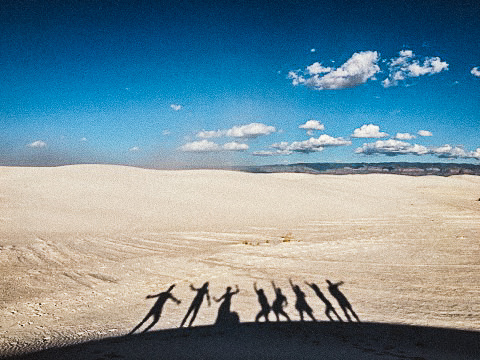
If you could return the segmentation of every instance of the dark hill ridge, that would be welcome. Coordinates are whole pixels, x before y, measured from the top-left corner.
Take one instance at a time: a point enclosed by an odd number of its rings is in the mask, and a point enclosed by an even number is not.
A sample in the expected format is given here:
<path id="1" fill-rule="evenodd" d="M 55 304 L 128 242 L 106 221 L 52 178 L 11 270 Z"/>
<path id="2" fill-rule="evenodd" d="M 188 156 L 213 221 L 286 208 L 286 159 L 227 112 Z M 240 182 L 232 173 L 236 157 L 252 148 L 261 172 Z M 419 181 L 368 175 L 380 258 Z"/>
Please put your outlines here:
<path id="1" fill-rule="evenodd" d="M 446 163 L 422 163 L 400 162 L 386 162 L 384 163 L 302 163 L 283 165 L 272 165 L 254 166 L 234 167 L 231 169 L 242 171 L 256 173 L 277 173 L 281 172 L 296 173 L 323 174 L 335 174 L 339 175 L 354 174 L 372 174 L 376 173 L 389 174 L 395 174 L 415 176 L 419 176 L 432 175 L 441 176 L 462 175 L 466 174 L 471 175 L 480 175 L 480 165 L 468 164 Z"/>

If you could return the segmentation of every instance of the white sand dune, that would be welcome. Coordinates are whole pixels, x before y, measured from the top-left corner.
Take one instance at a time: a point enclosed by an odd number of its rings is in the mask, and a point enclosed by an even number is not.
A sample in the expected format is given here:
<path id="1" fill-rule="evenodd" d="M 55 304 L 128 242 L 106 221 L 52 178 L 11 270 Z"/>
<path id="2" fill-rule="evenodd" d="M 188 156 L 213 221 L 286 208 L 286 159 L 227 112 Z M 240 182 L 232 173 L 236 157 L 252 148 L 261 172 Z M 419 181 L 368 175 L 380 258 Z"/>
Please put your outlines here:
<path id="1" fill-rule="evenodd" d="M 438 177 L 409 177 L 390 175 L 317 176 L 302 174 L 253 174 L 215 170 L 163 171 L 104 165 L 80 165 L 54 168 L 28 168 L 0 167 L 0 354 L 14 354 L 36 349 L 126 334 L 141 320 L 154 303 L 144 296 L 166 290 L 170 284 L 175 283 L 174 295 L 182 300 L 182 304 L 166 303 L 162 317 L 154 329 L 178 328 L 194 294 L 188 287 L 210 281 L 210 293 L 218 298 L 227 287 L 238 284 L 241 290 L 232 300 L 232 307 L 244 322 L 252 321 L 260 308 L 253 287 L 254 280 L 264 289 L 269 300 L 273 300 L 272 279 L 282 288 L 289 301 L 286 311 L 295 320 L 299 319 L 294 307 L 294 295 L 288 283 L 289 278 L 301 286 L 316 317 L 325 321 L 324 305 L 303 282 L 316 282 L 336 307 L 326 288 L 325 278 L 346 283 L 341 287 L 362 320 L 383 323 L 398 323 L 480 331 L 480 178 L 472 176 Z M 201 307 L 195 325 L 208 325 L 214 323 L 218 304 Z"/>

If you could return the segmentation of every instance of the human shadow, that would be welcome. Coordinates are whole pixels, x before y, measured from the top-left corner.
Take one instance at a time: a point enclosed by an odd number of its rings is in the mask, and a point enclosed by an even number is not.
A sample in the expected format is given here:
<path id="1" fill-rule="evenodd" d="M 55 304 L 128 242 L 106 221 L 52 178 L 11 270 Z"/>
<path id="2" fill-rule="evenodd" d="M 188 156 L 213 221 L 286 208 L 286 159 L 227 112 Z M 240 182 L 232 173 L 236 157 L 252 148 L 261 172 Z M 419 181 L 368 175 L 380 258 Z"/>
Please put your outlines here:
<path id="1" fill-rule="evenodd" d="M 360 322 L 360 319 L 354 311 L 350 303 L 344 294 L 339 290 L 339 286 L 345 283 L 342 281 L 337 283 L 333 283 L 329 280 L 326 280 L 330 294 L 335 298 L 343 311 L 348 321 L 350 322 L 352 321 L 349 311 L 357 321 Z"/>
<path id="2" fill-rule="evenodd" d="M 208 290 L 209 282 L 205 282 L 202 287 L 196 288 L 190 283 L 190 287 L 192 291 L 198 291 L 194 298 L 186 314 L 181 323 L 180 327 L 183 327 L 186 321 L 190 314 L 192 314 L 188 327 L 191 327 L 194 321 L 203 302 L 204 297 L 207 297 L 208 306 L 211 306 L 210 296 Z"/>
<path id="3" fill-rule="evenodd" d="M 268 316 L 270 312 L 271 308 L 268 301 L 264 291 L 263 289 L 259 289 L 257 288 L 257 284 L 255 281 L 254 285 L 254 289 L 257 295 L 259 304 L 260 304 L 261 308 L 260 312 L 256 315 L 255 322 L 259 322 L 262 317 L 264 317 L 265 321 L 265 322 L 269 322 L 269 320 Z"/>
<path id="4" fill-rule="evenodd" d="M 325 305 L 325 314 L 328 318 L 331 321 L 335 321 L 334 320 L 330 314 L 330 312 L 334 312 L 332 313 L 337 317 L 340 322 L 343 322 L 342 318 L 340 317 L 331 303 L 325 296 L 318 286 L 314 283 L 309 283 L 305 281 L 305 285 L 306 284 L 311 287 L 316 294 Z"/>
<path id="5" fill-rule="evenodd" d="M 299 286 L 294 284 L 293 283 L 291 279 L 289 279 L 289 282 L 296 296 L 296 300 L 295 307 L 299 313 L 302 322 L 303 320 L 304 322 L 304 311 L 313 321 L 317 321 L 313 315 L 313 311 L 306 301 L 306 297 L 305 293 L 301 290 Z"/>
<path id="6" fill-rule="evenodd" d="M 281 288 L 277 287 L 276 286 L 273 280 L 272 282 L 272 286 L 274 290 L 276 297 L 272 304 L 272 309 L 276 317 L 278 323 L 279 320 L 280 322 L 280 315 L 284 316 L 288 321 L 292 321 L 288 315 L 284 310 L 284 305 L 287 306 L 288 302 L 286 297 L 282 292 Z"/>
<path id="7" fill-rule="evenodd" d="M 178 304 L 177 305 L 181 303 L 181 301 L 175 298 L 171 293 L 176 284 L 169 286 L 168 290 L 154 295 L 147 295 L 145 299 L 155 298 L 156 296 L 157 300 L 151 309 L 147 314 L 143 320 L 136 326 L 134 328 L 129 334 L 133 334 L 137 330 L 151 317 L 153 317 L 153 320 L 151 324 L 143 330 L 143 333 L 147 331 L 155 325 L 159 321 L 164 305 L 169 298 Z"/>
<path id="8" fill-rule="evenodd" d="M 222 302 L 219 307 L 216 320 L 215 325 L 219 325 L 224 326 L 238 324 L 240 320 L 238 313 L 231 311 L 231 300 L 234 294 L 238 294 L 240 290 L 236 284 L 236 290 L 232 292 L 232 288 L 230 286 L 226 288 L 226 292 L 217 300 L 214 296 L 213 299 L 217 302 L 223 301 Z"/>

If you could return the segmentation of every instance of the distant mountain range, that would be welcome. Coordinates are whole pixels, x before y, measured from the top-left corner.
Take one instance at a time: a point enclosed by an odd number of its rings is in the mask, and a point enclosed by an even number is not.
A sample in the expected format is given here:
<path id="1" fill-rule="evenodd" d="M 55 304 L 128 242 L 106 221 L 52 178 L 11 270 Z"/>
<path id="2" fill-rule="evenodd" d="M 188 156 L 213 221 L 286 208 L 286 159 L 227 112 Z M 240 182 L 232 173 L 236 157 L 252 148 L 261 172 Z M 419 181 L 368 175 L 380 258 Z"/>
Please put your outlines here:
<path id="1" fill-rule="evenodd" d="M 421 163 L 399 162 L 387 162 L 383 163 L 302 163 L 282 165 L 244 166 L 234 167 L 230 169 L 254 173 L 298 173 L 343 175 L 352 174 L 372 174 L 376 173 L 389 174 L 395 174 L 415 176 L 435 175 L 440 176 L 463 175 L 463 174 L 474 175 L 480 175 L 480 165 L 468 164 L 446 163 Z"/>

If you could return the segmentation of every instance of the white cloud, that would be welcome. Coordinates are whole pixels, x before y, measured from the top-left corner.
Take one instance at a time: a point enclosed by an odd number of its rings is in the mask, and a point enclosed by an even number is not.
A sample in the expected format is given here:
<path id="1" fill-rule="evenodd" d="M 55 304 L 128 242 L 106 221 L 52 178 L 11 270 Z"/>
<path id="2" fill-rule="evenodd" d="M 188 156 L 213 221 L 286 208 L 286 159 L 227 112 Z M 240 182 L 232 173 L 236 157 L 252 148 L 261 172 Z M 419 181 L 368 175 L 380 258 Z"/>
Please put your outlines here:
<path id="1" fill-rule="evenodd" d="M 429 131 L 425 130 L 424 130 L 420 130 L 416 133 L 420 136 L 425 137 L 429 137 L 434 135 Z"/>
<path id="2" fill-rule="evenodd" d="M 276 127 L 266 125 L 261 123 L 252 123 L 245 125 L 239 126 L 235 126 L 230 129 L 226 131 L 226 135 L 231 137 L 244 138 L 255 138 L 264 135 L 268 135 L 276 131 Z"/>
<path id="3" fill-rule="evenodd" d="M 187 152 L 209 152 L 230 151 L 245 151 L 249 149 L 249 147 L 247 144 L 235 142 L 231 142 L 220 145 L 211 141 L 204 139 L 205 140 L 196 141 L 187 143 L 180 147 L 180 150 Z"/>
<path id="4" fill-rule="evenodd" d="M 300 125 L 299 128 L 307 130 L 324 130 L 325 128 L 326 127 L 317 120 L 315 120 L 311 119 L 313 120 L 309 120 L 304 124 Z"/>
<path id="5" fill-rule="evenodd" d="M 436 74 L 448 70 L 449 64 L 438 57 L 425 57 L 422 64 L 418 59 L 415 59 L 415 54 L 410 50 L 401 50 L 398 57 L 390 60 L 389 65 L 389 77 L 382 82 L 384 87 L 398 86 L 399 82 L 410 78 Z"/>
<path id="6" fill-rule="evenodd" d="M 140 148 L 137 146 L 135 146 L 131 148 L 128 150 L 131 152 L 136 152 L 140 151 Z"/>
<path id="7" fill-rule="evenodd" d="M 222 147 L 224 150 L 229 151 L 244 151 L 249 149 L 249 147 L 247 144 L 243 143 L 233 142 L 228 142 L 230 143 L 225 143 Z"/>
<path id="8" fill-rule="evenodd" d="M 309 51 L 313 53 L 317 51 L 316 50 L 315 48 L 311 48 L 313 49 L 309 49 L 311 50 Z"/>
<path id="9" fill-rule="evenodd" d="M 268 156 L 272 156 L 289 155 L 293 153 L 290 151 L 275 150 L 275 151 L 266 150 L 262 150 L 260 151 L 256 151 L 252 153 L 255 156 L 262 156 L 266 157 Z"/>
<path id="10" fill-rule="evenodd" d="M 351 141 L 340 138 L 335 138 L 325 134 L 323 134 L 316 138 L 310 138 L 304 141 L 295 141 L 291 143 L 285 142 L 276 143 L 271 145 L 271 147 L 280 151 L 284 153 L 281 154 L 286 154 L 296 152 L 305 153 L 318 152 L 324 150 L 325 147 L 343 146 L 350 145 Z"/>
<path id="11" fill-rule="evenodd" d="M 210 131 L 204 130 L 196 134 L 197 137 L 205 139 L 211 138 L 215 138 L 225 136 L 239 138 L 254 138 L 265 135 L 268 135 L 276 131 L 276 127 L 266 125 L 261 123 L 251 123 L 246 125 L 236 126 L 226 130 L 214 130 Z"/>
<path id="12" fill-rule="evenodd" d="M 436 155 L 441 158 L 466 158 L 470 157 L 468 153 L 461 147 L 457 146 L 452 146 L 448 144 L 438 147 L 431 148 L 431 153 Z"/>
<path id="13" fill-rule="evenodd" d="M 394 139 L 401 140 L 410 140 L 415 138 L 415 136 L 411 134 L 407 133 L 397 133 L 394 138 Z"/>
<path id="14" fill-rule="evenodd" d="M 182 105 L 176 104 L 171 104 L 170 106 L 174 111 L 178 111 L 182 109 Z"/>
<path id="15" fill-rule="evenodd" d="M 405 155 L 434 155 L 440 158 L 471 158 L 480 159 L 480 147 L 474 151 L 466 151 L 462 146 L 453 146 L 448 144 L 438 147 L 432 147 L 428 148 L 424 146 L 391 139 L 389 140 L 379 140 L 374 143 L 365 143 L 363 146 L 356 149 L 355 153 L 370 155 L 374 155 L 381 154 L 390 156 Z"/>
<path id="16" fill-rule="evenodd" d="M 219 130 L 209 131 L 203 130 L 196 135 L 196 136 L 200 138 L 206 139 L 211 138 L 221 137 L 225 135 L 226 131 Z"/>
<path id="17" fill-rule="evenodd" d="M 404 155 L 408 154 L 413 155 L 421 155 L 428 154 L 429 150 L 425 147 L 421 145 L 416 144 L 412 144 L 405 142 L 392 139 L 387 140 L 379 140 L 373 143 L 367 143 L 363 144 L 363 146 L 356 149 L 354 153 L 361 153 L 367 155 L 382 154 L 391 156 L 400 155 Z"/>
<path id="18" fill-rule="evenodd" d="M 388 136 L 388 134 L 384 132 L 380 132 L 380 127 L 376 125 L 372 124 L 367 124 L 369 125 L 363 125 L 359 128 L 355 129 L 353 134 L 351 136 L 355 138 L 380 138 Z"/>
<path id="19" fill-rule="evenodd" d="M 327 73 L 332 71 L 332 68 L 330 67 L 323 67 L 320 62 L 316 62 L 311 65 L 306 67 L 306 69 L 310 75 L 314 75 L 323 73 Z"/>
<path id="20" fill-rule="evenodd" d="M 292 80 L 292 85 L 298 85 L 303 84 L 311 87 L 317 90 L 334 89 L 341 89 L 354 87 L 365 83 L 370 79 L 375 79 L 375 74 L 379 72 L 381 68 L 376 64 L 379 60 L 379 54 L 375 51 L 366 51 L 353 54 L 351 58 L 347 60 L 344 64 L 337 68 L 324 67 L 318 62 L 311 65 L 306 68 L 306 73 L 299 70 L 289 72 L 288 78 Z"/>
<path id="21" fill-rule="evenodd" d="M 35 148 L 43 148 L 47 146 L 47 143 L 43 141 L 39 140 L 37 140 L 27 145 L 28 147 Z"/>
<path id="22" fill-rule="evenodd" d="M 166 136 L 171 134 L 172 133 L 168 130 L 163 130 L 162 133 L 162 135 Z"/>
<path id="23" fill-rule="evenodd" d="M 86 142 L 87 140 L 87 138 L 85 137 L 83 137 L 79 140 L 82 142 Z"/>
<path id="24" fill-rule="evenodd" d="M 471 69 L 471 74 L 477 77 L 480 77 L 480 71 L 479 67 L 475 67 Z"/>
<path id="25" fill-rule="evenodd" d="M 180 150 L 187 152 L 207 152 L 220 151 L 220 148 L 221 149 L 219 145 L 213 142 L 204 139 L 204 140 L 197 141 L 191 142 L 185 144 L 180 147 Z"/>

